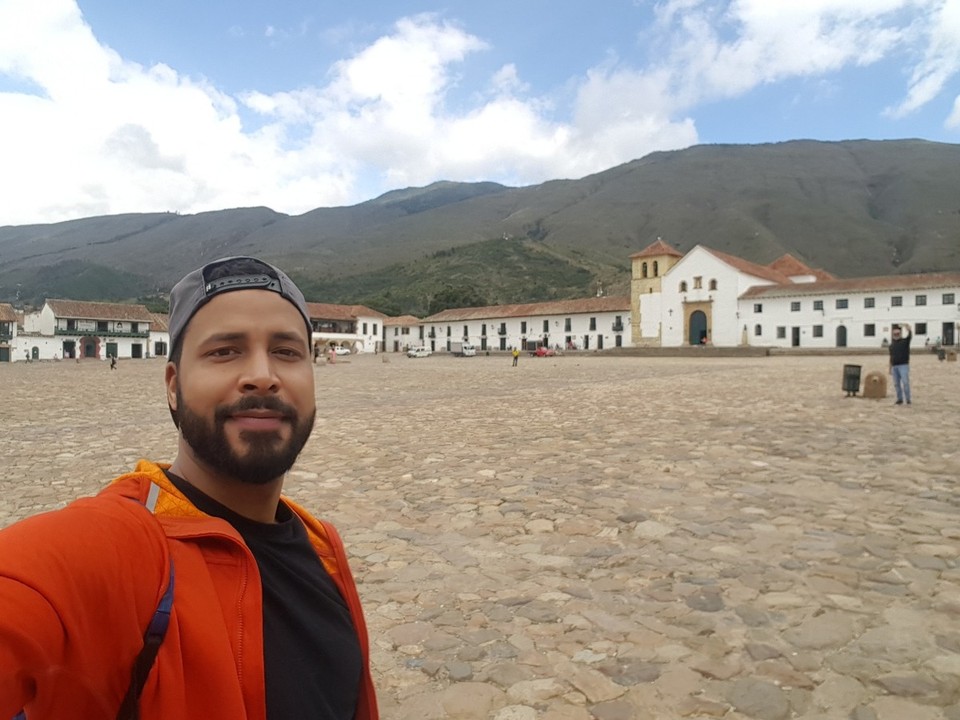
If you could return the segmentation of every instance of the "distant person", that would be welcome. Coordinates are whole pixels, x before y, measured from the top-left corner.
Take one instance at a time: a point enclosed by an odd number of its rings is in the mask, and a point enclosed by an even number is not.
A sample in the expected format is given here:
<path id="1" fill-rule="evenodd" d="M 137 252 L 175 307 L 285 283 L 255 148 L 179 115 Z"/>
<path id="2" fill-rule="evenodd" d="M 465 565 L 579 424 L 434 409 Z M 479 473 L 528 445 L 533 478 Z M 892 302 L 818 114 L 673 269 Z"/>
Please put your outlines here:
<path id="1" fill-rule="evenodd" d="M 518 367 L 518 361 L 520 354 L 519 348 L 514 348 L 512 352 L 512 367 Z"/>
<path id="2" fill-rule="evenodd" d="M 378 720 L 377 704 L 369 666 L 369 645 L 360 600 L 337 530 L 282 495 L 284 480 L 311 434 L 317 410 L 309 313 L 302 293 L 282 271 L 254 258 L 226 258 L 189 273 L 170 291 L 170 357 L 165 366 L 165 396 L 179 438 L 173 465 L 143 460 L 96 495 L 21 521 L 0 531 L 0 718 L 59 719 L 277 720 L 291 718 Z"/>
<path id="3" fill-rule="evenodd" d="M 909 373 L 910 349 L 910 342 L 912 338 L 912 332 L 909 324 L 902 323 L 898 325 L 893 325 L 891 333 L 892 339 L 889 346 L 889 370 L 892 377 L 897 399 L 895 405 L 911 404 L 911 395 Z"/>
<path id="4" fill-rule="evenodd" d="M 117 359 L 116 355 L 110 355 L 110 369 L 114 371 L 117 367 Z"/>

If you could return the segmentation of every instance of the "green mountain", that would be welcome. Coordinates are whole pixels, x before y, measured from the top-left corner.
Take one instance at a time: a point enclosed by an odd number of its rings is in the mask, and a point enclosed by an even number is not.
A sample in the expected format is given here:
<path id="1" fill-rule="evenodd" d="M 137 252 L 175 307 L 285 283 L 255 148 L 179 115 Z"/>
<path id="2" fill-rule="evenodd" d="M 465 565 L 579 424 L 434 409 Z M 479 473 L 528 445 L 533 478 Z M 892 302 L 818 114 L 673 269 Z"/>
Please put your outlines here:
<path id="1" fill-rule="evenodd" d="M 277 263 L 302 282 L 311 300 L 367 304 L 390 313 L 426 313 L 439 302 L 461 304 L 516 302 L 589 295 L 601 287 L 608 293 L 627 293 L 630 255 L 660 237 L 685 252 L 699 243 L 764 264 L 787 252 L 842 277 L 960 270 L 960 146 L 916 140 L 836 142 L 797 141 L 755 146 L 697 146 L 682 151 L 660 152 L 578 180 L 560 180 L 514 189 L 493 183 L 435 183 L 427 187 L 397 190 L 356 206 L 318 209 L 291 217 L 265 208 L 244 208 L 184 216 L 166 213 L 107 216 L 52 224 L 0 228 L 0 301 L 37 302 L 46 297 L 116 300 L 163 294 L 181 275 L 207 260 L 234 254 L 253 254 Z"/>

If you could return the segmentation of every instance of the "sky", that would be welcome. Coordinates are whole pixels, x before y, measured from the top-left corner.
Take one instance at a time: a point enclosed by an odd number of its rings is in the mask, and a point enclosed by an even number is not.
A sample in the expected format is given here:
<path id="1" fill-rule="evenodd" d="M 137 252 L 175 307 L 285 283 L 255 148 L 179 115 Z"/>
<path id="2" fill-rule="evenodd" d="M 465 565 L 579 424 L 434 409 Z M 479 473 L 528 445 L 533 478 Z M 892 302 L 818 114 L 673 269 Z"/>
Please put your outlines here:
<path id="1" fill-rule="evenodd" d="M 751 144 L 803 139 L 823 140 L 916 138 L 960 143 L 960 0 L 406 0 L 270 0 L 0 0 L 0 225 L 23 225 L 130 212 L 199 212 L 260 205 L 293 215 L 317 208 L 358 204 L 394 189 L 427 185 L 436 181 L 496 181 L 513 187 L 587 176 L 660 150 L 675 150 L 698 144 Z"/>

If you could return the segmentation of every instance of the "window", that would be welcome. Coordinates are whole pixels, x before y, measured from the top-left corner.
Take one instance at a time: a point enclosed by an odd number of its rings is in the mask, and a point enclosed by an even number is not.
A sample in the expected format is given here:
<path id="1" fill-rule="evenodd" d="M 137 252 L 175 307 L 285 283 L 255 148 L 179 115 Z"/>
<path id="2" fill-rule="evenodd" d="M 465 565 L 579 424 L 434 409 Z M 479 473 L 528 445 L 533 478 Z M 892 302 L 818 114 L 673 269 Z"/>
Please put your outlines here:
<path id="1" fill-rule="evenodd" d="M 763 335 L 762 334 L 762 327 L 760 324 L 756 324 L 754 328 L 754 335 L 758 337 Z"/>
<path id="2" fill-rule="evenodd" d="M 685 281 L 681 281 L 679 287 L 679 291 L 682 292 L 687 292 L 687 282 Z"/>
<path id="3" fill-rule="evenodd" d="M 942 303 L 946 305 L 947 304 L 954 304 L 955 300 L 955 293 L 944 293 L 942 296 Z"/>
<path id="4" fill-rule="evenodd" d="M 812 334 L 814 338 L 823 338 L 823 325 L 814 325 L 812 329 Z"/>
<path id="5" fill-rule="evenodd" d="M 446 329 L 446 335 L 447 337 L 451 337 L 452 333 L 451 332 L 451 326 L 447 326 Z"/>
<path id="6" fill-rule="evenodd" d="M 915 306 L 926 306 L 927 302 L 927 295 L 915 295 Z"/>
<path id="7" fill-rule="evenodd" d="M 469 337 L 469 330 L 468 325 L 464 325 L 463 328 L 463 336 L 465 339 Z"/>
<path id="8" fill-rule="evenodd" d="M 891 307 L 902 307 L 902 300 L 903 300 L 902 296 L 891 296 Z"/>
<path id="9" fill-rule="evenodd" d="M 591 331 L 595 331 L 596 329 L 596 317 L 591 317 L 589 323 L 589 330 Z"/>
<path id="10" fill-rule="evenodd" d="M 712 292 L 717 290 L 717 280 L 715 279 L 711 279 L 709 284 L 709 288 Z"/>
<path id="11" fill-rule="evenodd" d="M 543 323 L 543 332 L 545 333 L 549 332 L 549 320 L 544 320 Z"/>
<path id="12" fill-rule="evenodd" d="M 377 323 L 373 323 L 372 328 L 373 335 L 377 335 L 378 333 L 378 325 Z"/>
<path id="13" fill-rule="evenodd" d="M 791 312 L 799 312 L 801 309 L 801 302 L 799 301 L 792 301 L 791 304 Z"/>
<path id="14" fill-rule="evenodd" d="M 777 339 L 785 339 L 786 335 L 786 327 L 782 326 L 777 327 L 776 335 Z"/>
<path id="15" fill-rule="evenodd" d="M 656 277 L 659 275 L 658 261 L 653 261 L 653 276 Z"/>
<path id="16" fill-rule="evenodd" d="M 648 266 L 647 262 L 643 262 L 642 265 L 642 277 L 644 278 L 648 277 Z"/>
<path id="17" fill-rule="evenodd" d="M 875 337 L 876 333 L 876 328 L 875 324 L 872 323 L 864 325 L 864 337 Z"/>
<path id="18" fill-rule="evenodd" d="M 756 313 L 762 313 L 763 309 L 763 307 L 761 303 L 755 303 L 753 307 L 753 312 Z"/>
<path id="19" fill-rule="evenodd" d="M 565 318 L 564 328 L 565 332 L 570 332 L 571 330 L 571 319 L 569 318 Z"/>
<path id="20" fill-rule="evenodd" d="M 96 328 L 98 332 L 108 332 L 108 323 L 105 321 L 97 321 Z"/>
<path id="21" fill-rule="evenodd" d="M 527 322 L 525 321 L 521 321 L 521 334 L 526 334 L 527 332 Z"/>
<path id="22" fill-rule="evenodd" d="M 864 308 L 866 309 L 875 308 L 875 298 L 871 297 L 866 297 L 868 298 L 864 298 Z"/>
<path id="23" fill-rule="evenodd" d="M 504 322 L 500 324 L 499 333 L 501 335 L 506 335 L 507 332 L 506 327 L 506 323 Z"/>
<path id="24" fill-rule="evenodd" d="M 836 300 L 836 309 L 848 309 L 848 299 L 843 298 Z"/>
<path id="25" fill-rule="evenodd" d="M 927 335 L 927 322 L 917 322 L 914 327 L 914 331 L 919 335 Z"/>
<path id="26" fill-rule="evenodd" d="M 702 276 L 695 276 L 694 279 L 694 289 L 702 289 Z"/>
<path id="27" fill-rule="evenodd" d="M 813 309 L 816 311 L 823 311 L 824 309 L 824 304 L 823 300 L 814 300 L 813 305 Z"/>
<path id="28" fill-rule="evenodd" d="M 399 328 L 395 327 L 394 330 L 394 335 L 395 337 L 399 335 Z"/>
<path id="29" fill-rule="evenodd" d="M 486 338 L 487 334 L 487 326 L 484 322 L 484 324 L 482 324 L 481 332 L 481 336 Z"/>
<path id="30" fill-rule="evenodd" d="M 362 325 L 362 334 L 366 335 L 368 332 L 368 323 L 364 322 Z"/>

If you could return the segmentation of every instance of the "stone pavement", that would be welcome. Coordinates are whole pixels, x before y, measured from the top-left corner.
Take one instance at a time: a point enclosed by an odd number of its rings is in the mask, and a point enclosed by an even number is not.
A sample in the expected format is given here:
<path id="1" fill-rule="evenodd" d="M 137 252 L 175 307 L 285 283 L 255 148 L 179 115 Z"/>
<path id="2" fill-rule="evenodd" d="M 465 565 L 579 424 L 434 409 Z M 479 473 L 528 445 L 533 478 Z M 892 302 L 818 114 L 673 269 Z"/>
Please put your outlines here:
<path id="1" fill-rule="evenodd" d="M 884 370 L 884 358 L 800 357 L 698 359 L 577 356 L 521 360 L 513 369 L 508 357 L 447 358 L 353 357 L 316 367 L 319 414 L 314 435 L 288 481 L 288 494 L 338 525 L 346 541 L 367 613 L 384 720 L 486 719 L 505 720 L 614 720 L 638 718 L 960 720 L 960 505 L 954 487 L 959 474 L 960 366 L 917 352 L 913 361 L 914 406 L 845 397 L 841 389 L 843 362 Z M 170 460 L 176 440 L 162 394 L 162 360 L 124 361 L 114 373 L 102 362 L 0 365 L 3 406 L 0 526 L 94 490 L 143 456 Z"/>

